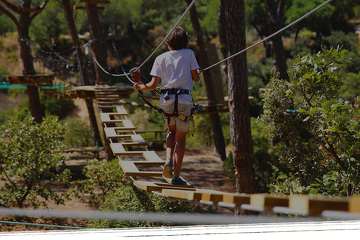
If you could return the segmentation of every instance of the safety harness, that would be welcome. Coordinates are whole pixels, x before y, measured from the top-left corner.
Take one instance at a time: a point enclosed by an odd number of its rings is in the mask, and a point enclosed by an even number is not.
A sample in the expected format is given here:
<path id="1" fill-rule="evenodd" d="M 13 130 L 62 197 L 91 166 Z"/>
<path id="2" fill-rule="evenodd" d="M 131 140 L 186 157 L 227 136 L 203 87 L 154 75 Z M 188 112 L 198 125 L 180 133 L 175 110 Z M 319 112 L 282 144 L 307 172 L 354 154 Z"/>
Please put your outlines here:
<path id="1" fill-rule="evenodd" d="M 191 110 L 190 116 L 186 116 L 182 114 L 179 114 L 178 103 L 179 95 L 191 95 L 191 91 L 186 89 L 172 88 L 168 89 L 162 89 L 160 90 L 160 94 L 164 94 L 164 99 L 167 100 L 170 98 L 170 95 L 174 95 L 175 97 L 174 105 L 174 109 L 172 113 L 168 113 L 159 107 L 155 106 L 148 100 L 146 98 L 141 90 L 138 90 L 139 95 L 147 105 L 151 108 L 164 115 L 169 121 L 170 117 L 177 117 L 181 120 L 185 121 L 189 119 L 195 113 L 202 111 L 202 107 L 200 105 L 196 104 L 193 103 L 193 106 Z M 141 76 L 140 72 L 138 68 L 134 68 L 130 70 L 131 76 L 135 83 L 136 82 L 142 82 L 141 80 Z"/>
<path id="2" fill-rule="evenodd" d="M 185 89 L 179 89 L 174 88 L 170 89 L 163 89 L 159 92 L 164 95 L 164 99 L 167 100 L 170 98 L 170 95 L 174 95 L 175 99 L 174 102 L 174 109 L 172 113 L 168 113 L 159 107 L 153 105 L 144 95 L 142 91 L 138 91 L 140 96 L 147 105 L 158 112 L 162 114 L 169 119 L 171 117 L 177 117 L 181 120 L 185 121 L 187 120 L 194 114 L 202 111 L 202 109 L 201 105 L 195 104 L 193 102 L 193 105 L 191 111 L 190 116 L 186 116 L 180 113 L 179 112 L 178 106 L 179 102 L 179 95 L 190 95 L 191 93 L 189 90 Z"/>

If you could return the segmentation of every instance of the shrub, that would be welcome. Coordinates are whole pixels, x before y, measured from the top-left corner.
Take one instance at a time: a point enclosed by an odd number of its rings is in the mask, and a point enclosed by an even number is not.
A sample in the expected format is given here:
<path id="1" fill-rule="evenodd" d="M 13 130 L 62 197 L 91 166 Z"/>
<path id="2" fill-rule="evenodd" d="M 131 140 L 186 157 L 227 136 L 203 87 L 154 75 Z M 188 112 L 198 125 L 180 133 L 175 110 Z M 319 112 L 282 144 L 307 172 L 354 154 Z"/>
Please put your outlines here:
<path id="1" fill-rule="evenodd" d="M 71 99 L 63 98 L 43 97 L 41 101 L 47 114 L 52 115 L 58 116 L 60 119 L 64 119 L 66 117 L 75 110 L 76 107 Z"/>
<path id="2" fill-rule="evenodd" d="M 3 35 L 9 32 L 15 31 L 16 27 L 15 26 L 11 20 L 11 19 L 6 16 L 2 15 L 0 15 L 0 35 Z"/>
<path id="3" fill-rule="evenodd" d="M 98 207 L 104 202 L 107 195 L 108 194 L 114 191 L 123 185 L 123 174 L 117 160 L 109 161 L 110 162 L 105 161 L 93 160 L 90 164 L 85 167 L 84 172 L 86 179 L 81 182 L 80 186 L 79 191 L 84 199 L 92 205 Z"/>
<path id="4" fill-rule="evenodd" d="M 358 120 L 359 110 L 356 105 L 344 100 L 341 96 L 341 91 L 343 84 L 342 79 L 348 74 L 346 70 L 349 59 L 349 52 L 331 49 L 314 55 L 307 55 L 294 59 L 289 68 L 290 82 L 285 82 L 275 77 L 267 87 L 264 93 L 264 113 L 263 120 L 268 124 L 270 136 L 276 151 L 279 151 L 280 160 L 279 167 L 281 172 L 287 172 L 287 175 L 296 177 L 302 186 L 306 187 L 308 192 L 317 183 L 324 182 L 325 176 L 330 176 L 333 171 L 337 172 L 337 181 L 327 181 L 327 187 L 317 187 L 319 193 L 335 194 L 335 192 L 327 189 L 332 183 L 338 184 L 337 194 L 345 194 L 341 189 L 351 188 L 349 192 L 359 191 L 360 175 L 359 153 L 360 145 L 360 125 Z"/>
<path id="5" fill-rule="evenodd" d="M 47 201 L 52 200 L 59 204 L 63 204 L 67 196 L 66 192 L 64 193 L 59 193 L 54 190 L 54 185 L 59 184 L 63 185 L 68 183 L 69 177 L 69 172 L 64 169 L 64 158 L 59 152 L 63 146 L 63 139 L 64 129 L 55 117 L 48 117 L 40 124 L 35 124 L 29 116 L 22 119 L 12 119 L 5 123 L 0 129 L 0 179 L 2 182 L 0 186 L 0 205 L 8 207 L 29 207 L 47 206 Z"/>
<path id="6" fill-rule="evenodd" d="M 81 120 L 74 118 L 67 118 L 64 123 L 65 129 L 64 142 L 67 148 L 68 147 L 85 147 L 92 146 L 94 145 L 94 141 L 92 132 L 90 128 L 86 123 Z"/>

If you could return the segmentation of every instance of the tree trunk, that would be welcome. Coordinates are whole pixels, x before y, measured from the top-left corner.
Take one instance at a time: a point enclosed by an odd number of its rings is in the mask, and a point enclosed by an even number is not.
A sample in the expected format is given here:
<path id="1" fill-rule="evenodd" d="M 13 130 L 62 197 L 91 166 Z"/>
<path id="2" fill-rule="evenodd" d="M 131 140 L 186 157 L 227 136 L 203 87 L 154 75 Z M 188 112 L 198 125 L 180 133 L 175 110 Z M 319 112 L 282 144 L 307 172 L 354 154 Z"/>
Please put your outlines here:
<path id="1" fill-rule="evenodd" d="M 22 61 L 23 69 L 23 75 L 34 75 L 36 74 L 33 62 L 33 57 L 31 51 L 30 41 L 29 34 L 29 28 L 31 23 L 31 19 L 28 13 L 25 12 L 20 15 L 19 21 L 19 25 L 17 26 L 18 36 L 18 41 L 20 48 L 20 57 Z M 39 91 L 37 86 L 33 85 L 28 85 L 27 90 L 29 101 L 29 106 L 31 114 L 35 121 L 39 123 L 42 121 L 44 115 L 42 107 L 40 101 Z"/>
<path id="2" fill-rule="evenodd" d="M 246 55 L 245 53 L 228 61 L 228 89 L 229 99 L 230 121 L 230 128 L 231 140 L 234 148 L 233 152 L 236 181 L 236 188 L 237 192 L 242 192 L 249 193 L 254 192 L 255 188 L 253 169 L 253 155 L 249 109 L 247 74 L 247 64 Z M 224 33 L 225 45 L 229 55 L 238 51 L 246 47 L 245 24 L 245 9 L 244 0 L 221 0 L 221 18 L 220 22 L 224 24 L 223 29 Z"/>
<path id="3" fill-rule="evenodd" d="M 272 39 L 275 56 L 275 63 L 277 70 L 279 73 L 281 79 L 288 80 L 289 78 L 287 71 L 287 61 L 286 54 L 281 35 L 277 36 L 276 36 Z"/>
<path id="4" fill-rule="evenodd" d="M 104 34 L 101 28 L 98 11 L 96 4 L 96 2 L 92 1 L 87 1 L 86 4 L 87 13 L 91 32 L 92 38 L 93 41 L 91 46 L 92 46 L 93 51 L 97 60 L 102 66 L 106 68 L 107 64 L 106 59 L 107 58 L 106 45 L 104 40 L 105 38 Z M 95 67 L 96 71 L 96 84 L 100 84 L 98 85 L 104 84 L 107 76 L 106 75 L 98 66 Z"/>
<path id="5" fill-rule="evenodd" d="M 272 39 L 274 52 L 275 56 L 275 63 L 277 70 L 280 74 L 280 78 L 283 79 L 288 80 L 289 78 L 287 71 L 287 61 L 286 54 L 282 38 L 282 34 L 279 34 Z M 285 12 L 284 13 L 285 6 L 285 2 L 287 1 L 281 0 L 267 0 L 266 2 L 268 11 L 270 15 L 271 23 L 272 28 L 271 31 L 274 32 L 280 29 L 284 26 L 284 22 Z"/>
<path id="6" fill-rule="evenodd" d="M 204 78 L 206 89 L 209 106 L 209 114 L 212 126 L 213 136 L 216 149 L 217 152 L 223 161 L 226 159 L 225 141 L 224 139 L 220 117 L 217 110 L 216 91 L 223 90 L 215 88 L 214 80 L 210 71 L 204 71 Z M 190 15 L 193 28 L 196 33 L 197 39 L 197 44 L 199 47 L 199 59 L 202 66 L 208 66 L 209 64 L 208 56 L 206 52 L 206 45 L 204 41 L 203 33 L 200 25 L 198 16 L 195 4 L 190 11 Z M 189 4 L 191 3 L 191 0 L 184 0 Z"/>
<path id="7" fill-rule="evenodd" d="M 85 69 L 85 65 L 84 56 L 82 52 L 77 30 L 75 24 L 73 10 L 73 6 L 70 0 L 63 0 L 63 3 L 65 15 L 71 36 L 73 42 L 76 50 L 80 74 L 80 85 L 90 85 L 90 82 L 86 73 Z M 99 130 L 97 126 L 93 103 L 92 99 L 85 99 L 86 105 L 88 111 L 91 128 L 92 128 L 94 135 L 95 144 L 98 146 L 102 145 L 101 143 Z"/>

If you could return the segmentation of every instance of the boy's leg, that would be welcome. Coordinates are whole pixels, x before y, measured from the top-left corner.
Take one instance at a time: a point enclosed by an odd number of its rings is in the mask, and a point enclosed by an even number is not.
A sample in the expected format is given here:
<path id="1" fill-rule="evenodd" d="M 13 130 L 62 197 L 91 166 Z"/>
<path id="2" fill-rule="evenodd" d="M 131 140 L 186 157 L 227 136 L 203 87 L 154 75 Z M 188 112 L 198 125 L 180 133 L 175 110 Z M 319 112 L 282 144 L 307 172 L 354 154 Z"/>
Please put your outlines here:
<path id="1" fill-rule="evenodd" d="M 171 178 L 174 164 L 173 158 L 174 154 L 176 140 L 175 142 L 176 126 L 175 124 L 170 124 L 172 123 L 169 119 L 168 124 L 168 132 L 166 140 L 166 162 L 164 166 L 163 172 L 163 176 L 167 178 Z"/>
<path id="2" fill-rule="evenodd" d="M 183 159 L 185 151 L 186 139 L 186 132 L 184 132 L 177 130 L 176 133 L 175 137 L 176 141 L 175 147 L 174 158 L 174 175 L 175 177 L 179 177 L 180 175 L 182 164 Z"/>

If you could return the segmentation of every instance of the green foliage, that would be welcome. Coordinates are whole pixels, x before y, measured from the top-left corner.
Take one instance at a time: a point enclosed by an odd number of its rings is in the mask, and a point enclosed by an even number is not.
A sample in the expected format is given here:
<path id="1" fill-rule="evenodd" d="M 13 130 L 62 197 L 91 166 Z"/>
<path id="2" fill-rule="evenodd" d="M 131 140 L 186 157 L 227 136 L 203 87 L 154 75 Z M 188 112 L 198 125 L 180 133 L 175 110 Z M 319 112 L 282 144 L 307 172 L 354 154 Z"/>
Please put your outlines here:
<path id="1" fill-rule="evenodd" d="M 76 107 L 73 102 L 72 99 L 64 98 L 60 98 L 48 97 L 44 96 L 41 100 L 42 103 L 46 113 L 50 115 L 54 115 L 60 117 L 58 118 L 63 119 L 66 117 L 74 111 Z"/>
<path id="2" fill-rule="evenodd" d="M 16 29 L 14 24 L 13 23 L 8 17 L 4 15 L 0 15 L 0 35 L 3 35 L 9 32 L 12 32 L 16 30 L 14 29 Z"/>
<path id="3" fill-rule="evenodd" d="M 22 119 L 13 119 L 9 121 L 0 128 L 0 177 L 1 181 L 0 190 L 0 205 L 8 207 L 32 207 L 47 206 L 48 200 L 53 200 L 57 204 L 63 204 L 67 196 L 66 193 L 55 192 L 54 188 L 57 184 L 66 185 L 69 179 L 69 172 L 64 169 L 64 158 L 59 152 L 63 146 L 63 138 L 64 130 L 61 124 L 53 117 L 48 117 L 40 124 L 35 124 L 29 116 Z"/>
<path id="4" fill-rule="evenodd" d="M 133 185 L 126 184 L 115 190 L 106 195 L 105 201 L 103 203 L 100 208 L 102 210 L 107 210 L 123 212 L 160 212 L 194 212 L 194 208 L 191 204 L 180 201 L 169 200 L 169 199 L 139 191 L 139 190 L 132 186 Z M 113 228 L 130 227 L 152 227 L 158 225 L 158 224 L 146 222 L 124 221 L 119 222 L 117 221 L 98 221 L 93 223 L 94 226 L 99 227 L 109 227 Z"/>
<path id="5" fill-rule="evenodd" d="M 47 6 L 40 15 L 35 18 L 31 26 L 30 30 L 31 38 L 37 43 L 41 46 L 46 47 L 50 47 L 59 43 L 59 38 L 61 34 L 67 33 L 67 26 L 65 20 L 64 13 L 62 5 L 60 1 L 50 1 Z"/>
<path id="6" fill-rule="evenodd" d="M 329 35 L 332 31 L 341 30 L 347 32 L 351 31 L 352 27 L 347 20 L 354 15 L 353 8 L 355 5 L 354 1 L 350 0 L 345 0 L 343 1 L 334 1 L 330 4 L 325 5 L 322 9 L 320 9 L 313 15 L 305 19 L 302 23 L 298 24 L 297 28 L 300 29 L 305 27 L 310 30 L 315 32 L 321 36 L 325 36 Z M 296 19 L 305 14 L 319 5 L 324 2 L 321 0 L 310 0 L 306 1 L 298 0 L 292 0 L 290 5 L 286 12 L 286 17 L 288 22 L 294 21 Z"/>
<path id="7" fill-rule="evenodd" d="M 208 136 L 213 134 L 212 133 L 211 123 L 208 115 L 202 114 L 196 114 L 194 115 L 193 116 L 193 120 L 190 124 L 190 131 L 187 137 L 187 147 L 190 148 L 196 148 L 207 147 L 211 146 L 213 142 L 213 138 Z M 209 134 L 204 134 L 204 132 L 208 133 Z"/>
<path id="8" fill-rule="evenodd" d="M 220 8 L 220 0 L 208 0 L 206 1 L 200 1 L 198 4 L 198 11 L 200 15 L 201 24 L 206 33 L 217 33 L 218 29 L 218 19 Z"/>
<path id="9" fill-rule="evenodd" d="M 78 192 L 84 200 L 88 202 L 93 206 L 100 208 L 102 210 L 134 212 L 155 211 L 166 212 L 188 212 L 193 210 L 193 206 L 180 201 L 173 201 L 151 194 L 140 191 L 124 178 L 122 171 L 117 160 L 109 161 L 110 162 L 94 160 L 86 167 L 84 172 L 86 177 L 79 185 Z M 120 222 L 116 221 L 95 221 L 92 226 L 101 227 L 127 227 L 152 226 L 154 225 L 146 222 L 134 222 L 124 221 Z"/>
<path id="10" fill-rule="evenodd" d="M 121 169 L 117 160 L 109 161 L 105 161 L 93 160 L 86 166 L 84 170 L 84 174 L 86 179 L 81 182 L 79 188 L 79 192 L 83 199 L 88 202 L 93 206 L 99 207 L 106 199 L 107 194 L 108 194 L 123 186 L 123 174 Z"/>
<path id="11" fill-rule="evenodd" d="M 146 211 L 146 207 L 140 202 L 134 190 L 134 188 L 130 185 L 125 185 L 119 188 L 112 192 L 107 195 L 105 200 L 100 209 L 106 211 L 106 210 L 119 211 L 142 212 Z M 149 226 L 149 224 L 145 222 L 134 222 L 124 221 L 120 222 L 116 221 L 98 221 L 94 222 L 94 226 L 99 227 L 109 227 L 113 228 L 130 227 L 140 227 Z"/>
<path id="12" fill-rule="evenodd" d="M 272 148 L 269 139 L 269 135 L 270 135 L 268 127 L 266 123 L 260 119 L 251 118 L 251 126 L 253 146 L 254 158 L 253 166 L 255 178 L 257 186 L 256 187 L 258 192 L 267 192 L 269 184 L 272 180 L 273 168 L 279 165 L 278 160 L 277 152 Z"/>
<path id="13" fill-rule="evenodd" d="M 299 178 L 292 175 L 290 175 L 280 171 L 279 170 L 278 168 L 274 167 L 273 172 L 273 177 L 272 181 L 268 186 L 271 193 L 293 194 L 300 194 L 305 192 L 305 188 L 303 187 L 299 181 Z"/>
<path id="14" fill-rule="evenodd" d="M 279 151 L 281 167 L 285 167 L 285 171 L 280 168 L 280 172 L 287 172 L 289 176 L 293 176 L 300 180 L 301 185 L 307 187 L 317 182 L 332 171 L 337 171 L 339 175 L 338 182 L 344 190 L 351 182 L 353 187 L 352 191 L 359 191 L 358 187 L 360 180 L 359 148 L 360 144 L 360 125 L 356 116 L 359 116 L 359 108 L 340 97 L 340 90 L 343 84 L 342 80 L 346 73 L 347 64 L 350 60 L 349 54 L 346 50 L 341 51 L 332 49 L 313 55 L 307 55 L 294 59 L 289 69 L 290 81 L 286 82 L 274 78 L 267 87 L 264 93 L 264 120 L 268 125 L 271 138 L 276 150 Z M 319 189 L 326 192 L 325 188 Z M 339 194 L 344 193 L 339 190 Z"/>
<path id="15" fill-rule="evenodd" d="M 65 120 L 64 125 L 65 127 L 64 142 L 67 147 L 86 147 L 93 146 L 94 144 L 93 135 L 91 130 L 89 126 L 83 121 L 76 118 L 69 118 Z"/>

